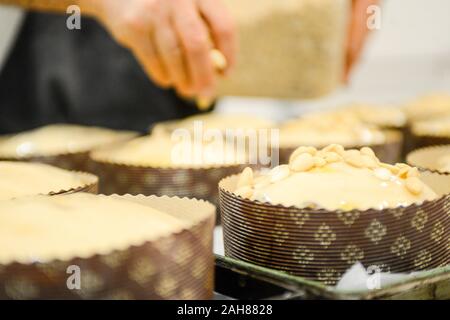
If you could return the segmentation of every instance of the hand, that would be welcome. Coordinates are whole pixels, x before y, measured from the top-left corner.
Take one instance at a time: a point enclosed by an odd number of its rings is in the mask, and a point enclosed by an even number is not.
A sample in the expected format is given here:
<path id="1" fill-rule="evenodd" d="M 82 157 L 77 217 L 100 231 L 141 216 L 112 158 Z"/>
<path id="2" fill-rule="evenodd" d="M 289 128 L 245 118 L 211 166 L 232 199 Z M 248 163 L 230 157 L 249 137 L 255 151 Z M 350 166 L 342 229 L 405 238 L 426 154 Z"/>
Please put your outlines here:
<path id="1" fill-rule="evenodd" d="M 210 50 L 215 47 L 222 52 L 227 60 L 227 71 L 235 64 L 235 32 L 232 20 L 221 0 L 80 0 L 85 2 L 86 7 L 90 1 L 93 13 L 106 27 L 119 43 L 131 50 L 150 78 L 157 84 L 163 87 L 174 87 L 182 96 L 200 96 L 206 98 L 213 97 L 216 83 L 216 71 L 210 57 Z"/>
<path id="2" fill-rule="evenodd" d="M 358 59 L 360 55 L 364 45 L 366 39 L 369 32 L 367 25 L 367 8 L 372 5 L 376 5 L 378 2 L 378 0 L 352 0 L 352 14 L 350 28 L 349 38 L 347 46 L 346 68 L 345 73 L 345 80 L 347 80 L 351 69 L 354 64 Z"/>

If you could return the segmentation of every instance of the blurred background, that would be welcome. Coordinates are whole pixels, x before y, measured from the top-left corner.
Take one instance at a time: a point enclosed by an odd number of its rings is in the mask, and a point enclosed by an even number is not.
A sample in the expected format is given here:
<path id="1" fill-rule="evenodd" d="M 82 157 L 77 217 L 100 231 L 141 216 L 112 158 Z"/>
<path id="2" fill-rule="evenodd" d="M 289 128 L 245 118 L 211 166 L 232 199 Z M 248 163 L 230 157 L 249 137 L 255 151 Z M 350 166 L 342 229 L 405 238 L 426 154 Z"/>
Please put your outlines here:
<path id="1" fill-rule="evenodd" d="M 381 29 L 373 31 L 366 45 L 363 55 L 353 71 L 352 76 L 347 86 L 324 98 L 311 101 L 279 101 L 267 99 L 229 98 L 222 99 L 217 107 L 220 112 L 246 111 L 251 112 L 257 108 L 259 112 L 276 119 L 282 119 L 313 109 L 333 107 L 345 102 L 358 101 L 381 103 L 400 103 L 418 95 L 432 91 L 439 91 L 450 92 L 450 38 L 448 34 L 450 27 L 450 20 L 447 15 L 450 10 L 450 0 L 383 0 L 382 4 L 381 21 Z M 9 49 L 14 40 L 16 31 L 19 27 L 22 13 L 18 10 L 0 6 L 0 68 Z M 283 108 L 279 105 L 290 106 Z"/>
<path id="2" fill-rule="evenodd" d="M 280 102 L 245 99 L 226 99 L 219 105 L 220 109 L 224 111 L 260 108 L 265 105 L 264 111 L 274 116 L 283 118 L 293 114 L 298 114 L 313 109 L 334 107 L 339 104 L 347 102 L 358 101 L 380 103 L 402 103 L 421 94 L 437 91 L 450 92 L 450 38 L 447 33 L 450 29 L 450 20 L 447 15 L 450 10 L 450 1 L 444 0 L 383 0 L 381 4 L 381 28 L 372 32 L 366 44 L 362 57 L 353 70 L 351 78 L 347 86 L 329 96 L 318 100 L 297 102 Z M 279 104 L 287 104 L 294 106 L 290 108 L 278 108 Z"/>

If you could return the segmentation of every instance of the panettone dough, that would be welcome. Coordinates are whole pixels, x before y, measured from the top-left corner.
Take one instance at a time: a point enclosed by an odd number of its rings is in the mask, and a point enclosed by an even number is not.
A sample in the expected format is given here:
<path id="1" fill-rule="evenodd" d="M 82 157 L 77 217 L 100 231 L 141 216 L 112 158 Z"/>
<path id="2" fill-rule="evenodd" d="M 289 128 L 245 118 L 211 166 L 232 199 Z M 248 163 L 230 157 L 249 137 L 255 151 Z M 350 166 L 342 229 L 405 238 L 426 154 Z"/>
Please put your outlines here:
<path id="1" fill-rule="evenodd" d="M 370 148 L 363 148 L 359 150 L 345 150 L 341 145 L 331 145 L 319 151 L 311 147 L 300 147 L 292 154 L 289 164 L 276 167 L 269 171 L 253 175 L 251 168 L 246 168 L 241 175 L 235 194 L 254 200 L 287 206 L 308 207 L 319 207 L 331 210 L 345 210 L 374 208 L 379 209 L 398 207 L 435 199 L 437 194 L 419 179 L 418 169 L 402 164 L 392 165 L 381 163 Z"/>
<path id="2" fill-rule="evenodd" d="M 437 168 L 441 171 L 445 172 L 449 172 L 450 174 L 450 154 L 443 156 L 438 159 L 438 164 L 439 168 Z"/>
<path id="3" fill-rule="evenodd" d="M 171 216 L 145 205 L 116 196 L 97 196 L 85 193 L 49 197 L 43 196 L 36 196 L 0 202 L 0 264 L 5 264 L 16 261 L 26 263 L 37 261 L 47 261 L 55 259 L 69 259 L 75 257 L 88 257 L 94 254 L 107 254 L 114 250 L 123 250 L 133 245 L 140 245 L 146 241 L 150 241 L 177 232 L 183 228 L 183 222 Z"/>
<path id="4" fill-rule="evenodd" d="M 235 131 L 241 129 L 241 130 L 258 129 L 269 129 L 275 126 L 275 123 L 267 119 L 247 114 L 241 114 L 237 113 L 229 114 L 208 113 L 192 116 L 179 121 L 170 122 L 170 129 L 175 129 L 180 128 L 190 130 L 194 130 L 196 124 L 199 129 L 199 123 L 200 123 L 202 130 L 218 130 L 225 132 L 228 130 Z"/>
<path id="5" fill-rule="evenodd" d="M 227 165 L 240 164 L 245 162 L 244 152 L 237 152 L 232 145 L 228 146 L 224 143 L 216 143 L 215 141 L 207 142 L 203 140 L 185 139 L 181 137 L 158 133 L 143 137 L 140 137 L 124 143 L 115 147 L 97 151 L 92 153 L 92 159 L 127 165 L 165 167 L 176 167 L 191 168 L 220 165 Z"/>
<path id="6" fill-rule="evenodd" d="M 92 182 L 88 180 L 87 176 L 75 172 L 71 172 L 44 164 L 14 162 L 0 161 L 0 200 L 10 199 L 29 195 L 48 194 L 51 192 L 56 192 L 78 188 Z"/>
<path id="7" fill-rule="evenodd" d="M 419 135 L 442 136 L 450 136 L 450 114 L 446 117 L 433 119 L 414 122 L 412 125 L 412 129 L 413 133 Z"/>
<path id="8" fill-rule="evenodd" d="M 322 147 L 332 143 L 336 143 L 345 146 L 372 145 L 385 143 L 386 139 L 385 135 L 381 130 L 363 123 L 357 116 L 340 112 L 327 112 L 308 115 L 298 119 L 289 121 L 280 127 L 280 146 L 285 147 L 297 147 L 303 145 Z"/>
<path id="9" fill-rule="evenodd" d="M 54 124 L 29 131 L 6 137 L 0 138 L 0 156 L 4 158 L 16 158 L 38 156 L 51 156 L 60 154 L 91 151 L 94 148 L 118 141 L 128 139 L 136 135 L 134 132 L 116 131 L 108 129 L 95 127 L 89 127 L 66 124 Z"/>
<path id="10" fill-rule="evenodd" d="M 406 115 L 402 109 L 394 106 L 374 105 L 358 103 L 340 109 L 338 110 L 344 113 L 348 113 L 356 115 L 362 122 L 379 127 L 384 128 L 389 127 L 396 128 L 404 126 L 406 123 Z"/>
<path id="11" fill-rule="evenodd" d="M 450 95 L 445 93 L 435 93 L 420 97 L 413 101 L 409 103 L 405 106 L 404 110 L 407 116 L 410 121 L 415 121 L 431 119 L 450 115 Z"/>

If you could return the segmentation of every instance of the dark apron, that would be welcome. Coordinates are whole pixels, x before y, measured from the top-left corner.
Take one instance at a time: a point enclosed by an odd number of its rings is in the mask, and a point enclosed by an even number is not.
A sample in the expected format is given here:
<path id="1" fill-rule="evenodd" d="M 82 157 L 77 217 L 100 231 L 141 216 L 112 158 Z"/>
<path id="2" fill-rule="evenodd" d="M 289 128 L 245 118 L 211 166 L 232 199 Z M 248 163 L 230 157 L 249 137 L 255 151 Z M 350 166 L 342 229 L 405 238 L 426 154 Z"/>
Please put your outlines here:
<path id="1" fill-rule="evenodd" d="M 18 38 L 0 74 L 0 134 L 22 131 L 52 123 L 72 123 L 102 126 L 118 129 L 129 129 L 145 132 L 152 123 L 165 120 L 184 117 L 198 112 L 193 104 L 178 98 L 173 91 L 160 89 L 149 80 L 129 51 L 116 44 L 105 30 L 94 21 L 87 18 L 82 18 L 81 30 L 67 30 L 66 25 L 67 16 L 47 14 L 32 13 L 27 16 Z"/>

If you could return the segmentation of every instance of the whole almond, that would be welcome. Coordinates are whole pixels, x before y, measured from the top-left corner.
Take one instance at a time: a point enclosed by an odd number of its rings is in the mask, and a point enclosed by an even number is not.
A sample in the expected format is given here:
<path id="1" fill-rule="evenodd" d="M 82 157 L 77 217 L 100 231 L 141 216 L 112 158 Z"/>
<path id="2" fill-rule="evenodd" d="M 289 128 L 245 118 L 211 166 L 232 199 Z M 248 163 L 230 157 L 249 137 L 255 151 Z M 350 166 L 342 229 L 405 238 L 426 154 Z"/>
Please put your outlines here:
<path id="1" fill-rule="evenodd" d="M 417 168 L 414 167 L 412 168 L 408 171 L 407 176 L 408 178 L 413 177 L 419 177 L 419 172 Z"/>
<path id="2" fill-rule="evenodd" d="M 269 174 L 270 176 L 270 182 L 273 183 L 277 182 L 284 179 L 290 175 L 290 170 L 288 165 L 281 165 L 272 169 Z"/>
<path id="3" fill-rule="evenodd" d="M 336 144 L 332 144 L 322 149 L 325 152 L 335 152 L 339 154 L 339 155 L 343 155 L 345 151 L 344 147 L 340 145 Z"/>
<path id="4" fill-rule="evenodd" d="M 408 172 L 409 172 L 409 168 L 403 167 L 401 169 L 400 167 L 398 174 L 397 174 L 399 177 L 404 179 L 407 178 Z"/>
<path id="5" fill-rule="evenodd" d="M 323 158 L 319 156 L 315 156 L 314 158 L 313 156 L 314 164 L 317 167 L 322 167 L 326 165 L 327 163 L 327 161 Z"/>
<path id="6" fill-rule="evenodd" d="M 299 155 L 295 158 L 293 160 L 289 165 L 289 168 L 293 171 L 297 172 L 301 172 L 309 170 L 314 167 L 314 159 L 312 155 L 308 153 L 304 153 Z"/>
<path id="7" fill-rule="evenodd" d="M 423 188 L 423 184 L 421 180 L 419 178 L 415 177 L 409 177 L 411 178 L 407 178 L 405 184 L 407 189 L 412 193 L 416 195 L 420 194 L 422 192 Z"/>
<path id="8" fill-rule="evenodd" d="M 250 167 L 246 167 L 241 174 L 239 180 L 237 184 L 237 187 L 240 188 L 246 186 L 252 186 L 253 184 L 253 171 Z"/>
<path id="9" fill-rule="evenodd" d="M 317 149 L 313 147 L 308 147 L 303 146 L 299 147 L 292 153 L 290 157 L 289 162 L 293 161 L 295 158 L 301 154 L 306 153 L 310 153 L 308 154 L 314 155 L 317 153 Z"/>
<path id="10" fill-rule="evenodd" d="M 367 147 L 364 147 L 360 149 L 361 153 L 361 154 L 370 156 L 375 157 L 376 157 L 376 156 L 374 152 L 371 148 Z"/>
<path id="11" fill-rule="evenodd" d="M 361 156 L 361 152 L 360 151 L 355 149 L 353 149 L 345 151 L 344 157 L 355 156 Z"/>
<path id="12" fill-rule="evenodd" d="M 340 155 L 334 152 L 326 152 L 324 155 L 324 159 L 329 163 L 337 162 L 341 160 L 343 158 Z"/>
<path id="13" fill-rule="evenodd" d="M 366 166 L 365 165 L 363 158 L 362 159 L 361 155 L 352 154 L 345 157 L 345 161 L 349 164 L 353 166 L 358 168 L 362 168 Z"/>
<path id="14" fill-rule="evenodd" d="M 394 174 L 397 174 L 399 172 L 399 168 L 398 168 L 395 166 L 390 164 L 384 163 L 380 163 L 380 167 L 385 168 L 389 170 Z"/>
<path id="15" fill-rule="evenodd" d="M 370 168 L 377 168 L 378 166 L 378 164 L 374 157 L 367 155 L 361 155 L 361 157 L 365 167 Z"/>

